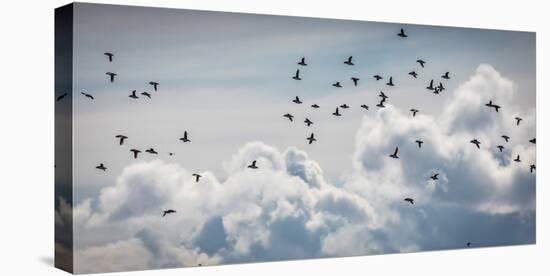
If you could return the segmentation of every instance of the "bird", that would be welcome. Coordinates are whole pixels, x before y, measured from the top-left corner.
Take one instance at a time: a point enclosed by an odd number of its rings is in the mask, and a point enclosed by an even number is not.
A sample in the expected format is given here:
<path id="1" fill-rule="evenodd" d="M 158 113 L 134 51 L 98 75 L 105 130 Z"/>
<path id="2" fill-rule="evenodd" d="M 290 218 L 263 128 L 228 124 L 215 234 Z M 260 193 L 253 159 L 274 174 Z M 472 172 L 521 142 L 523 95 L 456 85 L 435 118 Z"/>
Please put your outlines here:
<path id="1" fill-rule="evenodd" d="M 184 135 L 183 137 L 178 140 L 180 140 L 185 143 L 187 142 L 191 142 L 192 141 L 188 138 L 188 134 L 187 131 L 184 131 Z"/>
<path id="2" fill-rule="evenodd" d="M 300 70 L 298 69 L 295 74 L 292 78 L 295 80 L 301 80 L 300 75 L 299 77 L 300 73 Z"/>
<path id="3" fill-rule="evenodd" d="M 445 72 L 444 76 L 443 74 L 442 77 L 444 79 L 450 79 L 449 72 Z"/>
<path id="4" fill-rule="evenodd" d="M 414 199 L 410 198 L 405 198 L 404 201 L 408 202 L 412 205 L 414 205 Z"/>
<path id="5" fill-rule="evenodd" d="M 421 148 L 421 146 L 424 142 L 420 140 L 417 140 L 414 142 L 418 144 L 418 148 Z"/>
<path id="6" fill-rule="evenodd" d="M 334 113 L 331 113 L 335 116 L 341 116 L 341 114 L 339 112 L 339 108 L 337 107 Z"/>
<path id="7" fill-rule="evenodd" d="M 401 28 L 399 34 L 398 32 L 397 36 L 404 38 L 408 37 L 405 33 L 403 28 Z"/>
<path id="8" fill-rule="evenodd" d="M 531 164 L 530 167 L 530 173 L 533 173 L 534 170 L 536 170 L 536 165 L 535 164 Z"/>
<path id="9" fill-rule="evenodd" d="M 394 153 L 390 155 L 388 155 L 392 158 L 398 159 L 399 158 L 397 154 L 398 154 L 398 147 L 396 147 Z"/>
<path id="10" fill-rule="evenodd" d="M 305 139 L 309 141 L 309 144 L 311 144 L 315 141 L 317 141 L 316 137 L 315 139 L 314 137 L 314 133 L 311 133 L 311 135 Z"/>
<path id="11" fill-rule="evenodd" d="M 307 117 L 304 122 L 305 123 L 306 123 L 308 127 L 312 124 L 314 123 L 309 119 Z"/>
<path id="12" fill-rule="evenodd" d="M 495 111 L 498 112 L 499 112 L 500 107 L 501 108 L 499 105 L 493 104 L 492 100 L 491 99 L 487 104 L 485 104 L 486 106 L 491 108 L 495 108 Z"/>
<path id="13" fill-rule="evenodd" d="M 346 104 L 343 104 L 339 106 L 343 109 L 347 109 L 350 107 Z"/>
<path id="14" fill-rule="evenodd" d="M 172 209 L 167 209 L 169 210 L 164 210 L 163 213 L 162 217 L 166 216 L 167 214 L 176 213 L 176 211 Z"/>
<path id="15" fill-rule="evenodd" d="M 107 57 L 110 63 L 111 62 L 113 61 L 113 56 L 115 55 L 109 52 L 105 52 L 104 55 L 107 56 Z"/>
<path id="16" fill-rule="evenodd" d="M 383 93 L 385 92 L 380 91 L 379 96 L 380 97 L 385 101 L 387 98 L 390 98 Z"/>
<path id="17" fill-rule="evenodd" d="M 517 162 L 521 162 L 519 153 L 517 156 L 513 161 Z"/>
<path id="18" fill-rule="evenodd" d="M 150 81 L 149 84 L 153 86 L 155 92 L 156 91 L 157 91 L 159 83 L 154 81 Z"/>
<path id="19" fill-rule="evenodd" d="M 152 148 L 150 148 L 144 151 L 147 152 L 151 154 L 158 154 L 158 152 L 157 152 Z"/>
<path id="20" fill-rule="evenodd" d="M 168 156 L 172 156 L 176 154 L 172 152 L 171 152 L 167 153 L 170 155 Z"/>
<path id="21" fill-rule="evenodd" d="M 377 81 L 382 80 L 380 79 L 384 78 L 379 75 L 375 75 L 373 76 L 376 80 Z"/>
<path id="22" fill-rule="evenodd" d="M 354 65 L 354 63 L 352 61 L 352 56 L 349 56 L 347 60 L 343 62 L 345 63 L 344 64 L 350 65 Z"/>
<path id="23" fill-rule="evenodd" d="M 341 88 L 342 87 L 340 83 L 341 82 L 336 82 L 331 85 L 338 88 Z"/>
<path id="24" fill-rule="evenodd" d="M 439 173 L 436 173 L 431 176 L 430 177 L 431 179 L 435 181 L 436 180 L 438 180 L 438 177 Z"/>
<path id="25" fill-rule="evenodd" d="M 292 115 L 288 113 L 286 114 L 285 114 L 282 116 L 288 118 L 292 123 L 293 119 L 293 115 Z"/>
<path id="26" fill-rule="evenodd" d="M 408 73 L 410 75 L 415 78 L 417 78 L 417 74 L 418 75 L 415 71 L 412 71 Z"/>
<path id="27" fill-rule="evenodd" d="M 434 82 L 433 79 L 430 81 L 430 83 L 428 87 L 425 88 L 429 90 L 434 90 L 433 83 Z"/>
<path id="28" fill-rule="evenodd" d="M 529 140 L 530 143 L 536 144 L 536 138 L 532 138 L 534 139 Z"/>
<path id="29" fill-rule="evenodd" d="M 433 90 L 434 95 L 435 94 L 438 94 L 442 91 L 437 87 L 436 86 Z"/>
<path id="30" fill-rule="evenodd" d="M 105 164 L 101 163 L 97 166 L 96 165 L 96 169 L 102 170 L 105 171 L 108 169 L 103 165 Z"/>
<path id="31" fill-rule="evenodd" d="M 519 117 L 515 117 L 516 123 L 516 125 L 520 126 L 519 125 L 520 123 L 523 119 Z"/>
<path id="32" fill-rule="evenodd" d="M 200 177 L 202 177 L 202 175 L 195 173 L 194 173 L 191 175 L 195 177 L 195 182 L 199 182 Z"/>
<path id="33" fill-rule="evenodd" d="M 445 88 L 441 82 L 440 82 L 437 88 L 441 91 L 445 90 Z"/>
<path id="34" fill-rule="evenodd" d="M 142 92 L 141 95 L 143 95 L 149 98 L 151 98 L 151 97 L 150 93 L 146 92 Z"/>
<path id="35" fill-rule="evenodd" d="M 394 86 L 393 82 L 392 77 L 390 77 L 388 83 L 385 84 L 389 86 Z"/>
<path id="36" fill-rule="evenodd" d="M 124 135 L 118 134 L 120 135 L 117 135 L 114 137 L 119 139 L 119 145 L 123 145 L 125 139 L 129 138 L 128 137 Z"/>
<path id="37" fill-rule="evenodd" d="M 110 77 L 110 81 L 111 83 L 114 82 L 115 78 L 115 76 L 118 74 L 110 72 L 106 72 L 106 76 L 107 75 Z"/>
<path id="38" fill-rule="evenodd" d="M 383 99 L 375 106 L 382 108 L 385 108 L 384 101 L 385 103 L 385 98 L 381 98 Z"/>
<path id="39" fill-rule="evenodd" d="M 307 63 L 305 61 L 305 57 L 300 58 L 302 59 L 296 64 L 303 66 L 307 66 Z"/>
<path id="40" fill-rule="evenodd" d="M 142 152 L 141 151 L 137 149 L 130 149 L 131 152 L 133 152 L 134 159 L 137 159 L 138 155 L 138 153 Z"/>
<path id="41" fill-rule="evenodd" d="M 480 142 L 476 139 L 474 139 L 469 142 L 473 144 L 476 145 L 477 148 L 480 149 Z"/>
<path id="42" fill-rule="evenodd" d="M 136 90 L 133 90 L 129 96 L 131 98 L 136 99 L 140 98 L 136 95 Z"/>
<path id="43" fill-rule="evenodd" d="M 319 105 L 315 104 L 311 105 L 312 108 L 319 108 Z"/>
<path id="44" fill-rule="evenodd" d="M 419 110 L 413 108 L 409 110 L 412 112 L 413 117 L 415 117 L 417 112 L 419 112 Z"/>
<path id="45" fill-rule="evenodd" d="M 59 101 L 68 95 L 68 93 L 65 93 L 61 95 L 56 98 L 56 101 Z"/>
<path id="46" fill-rule="evenodd" d="M 423 69 L 426 62 L 424 60 L 420 59 L 419 58 L 416 62 L 420 64 Z"/>
<path id="47" fill-rule="evenodd" d="M 502 135 L 501 137 L 506 141 L 504 142 L 508 142 L 510 138 L 510 137 L 506 135 Z"/>
<path id="48" fill-rule="evenodd" d="M 358 84 L 358 82 L 360 79 L 356 77 L 351 77 L 352 82 L 353 80 L 354 86 L 357 86 Z"/>
<path id="49" fill-rule="evenodd" d="M 498 145 L 497 147 L 501 153 L 502 151 L 503 153 L 504 146 L 500 145 Z"/>
<path id="50" fill-rule="evenodd" d="M 257 165 L 256 164 L 257 161 L 255 160 L 253 160 L 251 164 L 246 167 L 253 169 L 258 169 Z"/>
<path id="51" fill-rule="evenodd" d="M 466 245 L 467 247 L 471 247 L 471 242 L 467 242 Z"/>
<path id="52" fill-rule="evenodd" d="M 298 96 L 296 96 L 295 99 L 294 99 L 291 101 L 297 104 L 302 104 L 302 100 L 301 102 Z"/>
<path id="53" fill-rule="evenodd" d="M 89 99 L 94 100 L 94 97 L 90 94 L 86 94 L 88 93 L 81 92 L 81 94 L 88 98 L 91 98 Z"/>
<path id="54" fill-rule="evenodd" d="M 365 109 L 368 110 L 369 108 L 366 104 L 362 104 L 360 107 Z"/>

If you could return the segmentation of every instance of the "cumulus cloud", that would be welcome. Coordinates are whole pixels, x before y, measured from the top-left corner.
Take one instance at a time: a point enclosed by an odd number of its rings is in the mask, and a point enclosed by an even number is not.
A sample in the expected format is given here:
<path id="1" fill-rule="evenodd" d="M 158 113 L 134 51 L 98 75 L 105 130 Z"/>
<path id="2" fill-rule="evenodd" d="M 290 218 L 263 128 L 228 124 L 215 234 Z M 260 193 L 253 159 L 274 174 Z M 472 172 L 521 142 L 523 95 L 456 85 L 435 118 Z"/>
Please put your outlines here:
<path id="1" fill-rule="evenodd" d="M 391 105 L 372 116 L 365 116 L 357 133 L 352 173 L 342 176 L 342 183 L 335 184 L 327 181 L 319 164 L 303 150 L 293 147 L 281 150 L 259 142 L 247 143 L 223 164 L 228 177 L 219 180 L 211 171 L 200 172 L 204 177 L 197 183 L 188 170 L 177 164 L 166 163 L 159 160 L 132 164 L 124 169 L 113 186 L 103 188 L 98 197 L 84 201 L 74 209 L 76 235 L 91 238 L 76 240 L 75 268 L 77 272 L 96 272 L 243 262 L 388 253 L 461 247 L 467 240 L 483 246 L 534 242 L 535 178 L 527 166 L 535 161 L 535 149 L 527 143 L 535 129 L 534 110 L 513 110 L 513 102 L 516 86 L 488 65 L 481 65 L 471 79 L 454 91 L 442 116 L 436 117 L 419 114 L 414 118 Z M 502 133 L 513 137 L 504 153 L 497 152 L 496 145 L 502 143 Z M 502 112 L 496 113 L 483 105 L 490 100 L 502 105 Z M 482 150 L 476 149 L 469 141 L 475 137 L 482 142 Z M 513 118 L 519 114 L 526 119 L 520 127 L 516 126 Z M 399 145 L 400 160 L 387 157 Z M 253 160 L 257 160 L 259 171 L 245 168 Z M 178 213 L 161 217 L 163 209 L 175 209 Z M 415 197 L 414 207 L 403 202 L 404 197 Z M 509 161 L 521 153 L 523 162 L 519 164 Z M 510 230 L 487 236 L 489 231 L 499 231 L 503 226 Z M 439 181 L 428 180 L 433 173 L 440 173 Z M 417 138 L 425 141 L 420 150 L 414 142 Z"/>

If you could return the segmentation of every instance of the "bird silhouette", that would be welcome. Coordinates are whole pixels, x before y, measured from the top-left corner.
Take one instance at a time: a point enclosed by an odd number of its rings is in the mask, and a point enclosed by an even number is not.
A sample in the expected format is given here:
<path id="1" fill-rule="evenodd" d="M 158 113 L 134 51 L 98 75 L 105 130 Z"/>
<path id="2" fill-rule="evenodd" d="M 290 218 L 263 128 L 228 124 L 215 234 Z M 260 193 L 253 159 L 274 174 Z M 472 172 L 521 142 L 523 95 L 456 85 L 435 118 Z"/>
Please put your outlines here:
<path id="1" fill-rule="evenodd" d="M 133 90 L 129 96 L 131 98 L 136 99 L 140 98 L 136 95 L 136 90 Z"/>
<path id="2" fill-rule="evenodd" d="M 534 170 L 536 170 L 536 165 L 535 164 L 531 164 L 530 167 L 530 173 L 533 173 Z"/>
<path id="3" fill-rule="evenodd" d="M 168 156 L 172 156 L 176 154 L 172 152 L 171 152 L 167 153 L 170 155 Z"/>
<path id="4" fill-rule="evenodd" d="M 360 79 L 356 77 L 351 77 L 352 82 L 353 80 L 354 86 L 357 86 L 358 84 L 358 82 Z"/>
<path id="5" fill-rule="evenodd" d="M 368 110 L 369 108 L 366 104 L 362 104 L 360 107 L 365 109 Z"/>
<path id="6" fill-rule="evenodd" d="M 380 99 L 382 100 L 375 106 L 382 108 L 385 108 L 384 101 L 385 103 L 385 98 Z"/>
<path id="7" fill-rule="evenodd" d="M 103 170 L 101 171 L 105 171 L 108 169 L 103 165 L 105 164 L 101 163 L 97 166 L 96 165 L 96 169 Z"/>
<path id="8" fill-rule="evenodd" d="M 517 162 L 521 162 L 519 153 L 517 156 L 513 161 Z"/>
<path id="9" fill-rule="evenodd" d="M 485 104 L 487 107 L 494 108 L 496 112 L 499 112 L 500 107 L 501 108 L 499 105 L 493 104 L 492 100 L 491 99 L 487 104 Z"/>
<path id="10" fill-rule="evenodd" d="M 137 149 L 131 149 L 129 150 L 133 153 L 134 159 L 137 159 L 138 155 L 141 151 Z"/>
<path id="11" fill-rule="evenodd" d="M 341 82 L 336 82 L 331 85 L 338 88 L 341 88 L 342 87 L 340 83 Z"/>
<path id="12" fill-rule="evenodd" d="M 439 173 L 436 173 L 431 176 L 430 177 L 431 179 L 435 181 L 436 180 L 438 180 L 438 177 Z"/>
<path id="13" fill-rule="evenodd" d="M 404 201 L 408 202 L 412 205 L 414 205 L 414 199 L 410 198 L 405 198 Z"/>
<path id="14" fill-rule="evenodd" d="M 520 123 L 523 119 L 519 117 L 515 117 L 517 127 L 518 126 L 519 126 Z"/>
<path id="15" fill-rule="evenodd" d="M 307 63 L 305 61 L 305 57 L 300 58 L 302 59 L 296 64 L 303 66 L 307 66 Z"/>
<path id="16" fill-rule="evenodd" d="M 350 107 L 346 104 L 342 104 L 341 106 L 340 104 L 340 108 L 344 109 L 348 109 Z"/>
<path id="17" fill-rule="evenodd" d="M 113 60 L 113 56 L 115 55 L 109 52 L 105 52 L 104 55 L 108 58 L 109 62 L 112 62 Z"/>
<path id="18" fill-rule="evenodd" d="M 388 155 L 392 158 L 398 159 L 399 158 L 398 155 L 398 147 L 396 147 L 394 153 L 390 155 Z"/>
<path id="19" fill-rule="evenodd" d="M 151 96 L 148 92 L 142 92 L 141 95 L 143 95 L 149 98 L 150 100 Z"/>
<path id="20" fill-rule="evenodd" d="M 286 114 L 285 114 L 282 116 L 288 118 L 292 123 L 293 119 L 294 116 L 288 113 Z"/>
<path id="21" fill-rule="evenodd" d="M 121 134 L 117 135 L 114 137 L 119 139 L 119 145 L 123 145 L 124 142 L 128 137 L 124 135 L 119 135 Z"/>
<path id="22" fill-rule="evenodd" d="M 375 75 L 373 76 L 376 80 L 377 81 L 382 80 L 380 79 L 384 78 L 379 75 Z"/>
<path id="23" fill-rule="evenodd" d="M 497 147 L 501 153 L 502 151 L 503 153 L 504 146 L 500 145 L 498 145 Z"/>
<path id="24" fill-rule="evenodd" d="M 415 78 L 417 78 L 417 74 L 418 75 L 415 71 L 412 71 L 408 73 L 410 75 Z"/>
<path id="25" fill-rule="evenodd" d="M 444 89 L 445 91 L 445 88 L 441 82 L 440 82 L 437 88 L 441 93 Z"/>
<path id="26" fill-rule="evenodd" d="M 297 104 L 302 104 L 302 100 L 301 102 L 298 96 L 296 96 L 295 99 L 294 99 L 291 101 Z"/>
<path id="27" fill-rule="evenodd" d="M 248 168 L 253 169 L 258 169 L 257 165 L 256 164 L 257 161 L 255 160 L 253 160 L 251 164 L 247 166 Z"/>
<path id="28" fill-rule="evenodd" d="M 388 83 L 385 84 L 389 86 L 394 86 L 393 79 L 394 78 L 390 77 Z"/>
<path id="29" fill-rule="evenodd" d="M 502 135 L 501 137 L 506 141 L 504 142 L 509 142 L 510 137 L 506 135 Z"/>
<path id="30" fill-rule="evenodd" d="M 349 56 L 347 60 L 343 62 L 346 64 L 349 65 L 354 65 L 354 63 L 352 61 L 352 56 Z"/>
<path id="31" fill-rule="evenodd" d="M 315 139 L 314 137 L 314 133 L 311 133 L 311 135 L 305 139 L 309 141 L 308 143 L 311 144 L 315 141 L 317 141 L 316 137 Z"/>
<path id="32" fill-rule="evenodd" d="M 426 62 L 424 60 L 420 59 L 419 58 L 416 62 L 420 64 L 423 69 L 424 67 Z"/>
<path id="33" fill-rule="evenodd" d="M 167 214 L 176 213 L 176 211 L 172 209 L 167 209 L 169 210 L 164 210 L 163 213 L 162 217 L 165 217 Z"/>
<path id="34" fill-rule="evenodd" d="M 445 72 L 444 76 L 443 74 L 442 77 L 444 79 L 450 79 L 449 72 Z"/>
<path id="35" fill-rule="evenodd" d="M 385 101 L 388 97 L 389 98 L 384 92 L 380 91 L 379 96 L 380 97 Z"/>
<path id="36" fill-rule="evenodd" d="M 334 113 L 331 113 L 335 116 L 341 116 L 341 114 L 339 112 L 339 108 L 337 107 Z"/>
<path id="37" fill-rule="evenodd" d="M 86 94 L 88 93 L 81 92 L 81 94 L 88 98 L 91 98 L 89 99 L 94 100 L 94 97 L 90 94 Z"/>
<path id="38" fill-rule="evenodd" d="M 315 104 L 311 105 L 312 108 L 319 108 L 319 105 Z"/>
<path id="39" fill-rule="evenodd" d="M 150 148 L 146 150 L 144 151 L 151 154 L 158 154 L 158 152 L 157 152 L 152 148 Z"/>
<path id="40" fill-rule="evenodd" d="M 467 242 L 466 245 L 467 247 L 471 247 L 471 242 Z"/>
<path id="41" fill-rule="evenodd" d="M 530 143 L 536 144 L 536 138 L 532 138 L 534 139 L 529 140 Z"/>
<path id="42" fill-rule="evenodd" d="M 301 80 L 300 75 L 300 70 L 298 69 L 295 74 L 292 78 L 295 80 Z"/>
<path id="43" fill-rule="evenodd" d="M 307 117 L 304 122 L 304 124 L 305 122 L 308 127 L 312 124 L 314 123 L 309 119 Z"/>
<path id="44" fill-rule="evenodd" d="M 110 72 L 106 72 L 106 75 L 108 75 L 110 79 L 111 84 L 113 81 L 114 83 L 115 77 L 115 76 L 118 74 Z"/>
<path id="45" fill-rule="evenodd" d="M 180 140 L 185 143 L 187 142 L 191 142 L 192 141 L 188 138 L 188 134 L 187 131 L 184 131 L 184 135 L 183 137 L 178 140 Z"/>
<path id="46" fill-rule="evenodd" d="M 425 88 L 429 90 L 434 90 L 433 81 L 434 83 L 433 78 L 430 82 L 429 86 L 427 87 Z"/>
<path id="47" fill-rule="evenodd" d="M 191 175 L 195 177 L 195 182 L 199 182 L 199 180 L 202 176 L 202 175 L 195 173 L 194 173 Z"/>
<path id="48" fill-rule="evenodd" d="M 59 101 L 64 98 L 69 94 L 67 93 L 65 93 L 61 95 L 56 98 L 56 101 Z"/>
<path id="49" fill-rule="evenodd" d="M 419 110 L 413 108 L 409 110 L 412 112 L 413 117 L 415 117 L 417 112 L 419 112 Z"/>
<path id="50" fill-rule="evenodd" d="M 397 35 L 400 37 L 404 38 L 408 37 L 405 33 L 403 28 L 401 28 L 399 33 Z"/>
<path id="51" fill-rule="evenodd" d="M 477 148 L 480 149 L 480 142 L 476 139 L 474 139 L 469 142 L 473 144 L 476 145 Z"/>
<path id="52" fill-rule="evenodd" d="M 421 147 L 424 142 L 420 140 L 417 140 L 414 142 L 418 144 L 418 148 L 422 148 Z"/>
<path id="53" fill-rule="evenodd" d="M 159 83 L 154 81 L 150 81 L 149 84 L 153 86 L 155 92 L 156 91 L 157 91 Z"/>
<path id="54" fill-rule="evenodd" d="M 433 91 L 434 94 L 438 94 L 442 91 L 437 87 L 435 87 Z"/>

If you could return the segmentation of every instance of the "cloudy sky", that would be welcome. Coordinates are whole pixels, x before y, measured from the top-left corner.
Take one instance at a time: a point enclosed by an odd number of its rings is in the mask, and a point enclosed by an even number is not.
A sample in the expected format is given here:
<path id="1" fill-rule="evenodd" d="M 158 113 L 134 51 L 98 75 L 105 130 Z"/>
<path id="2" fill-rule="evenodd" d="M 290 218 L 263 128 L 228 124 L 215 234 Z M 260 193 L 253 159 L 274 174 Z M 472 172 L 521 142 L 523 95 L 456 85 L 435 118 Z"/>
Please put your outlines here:
<path id="1" fill-rule="evenodd" d="M 96 272 L 372 254 L 463 248 L 468 241 L 475 247 L 535 243 L 535 175 L 528 166 L 535 163 L 535 146 L 528 141 L 535 137 L 535 34 L 530 33 L 319 19 L 79 4 L 75 8 L 74 67 L 74 239 L 76 272 Z M 444 84 L 447 89 L 437 96 L 425 89 L 431 79 Z M 145 149 L 155 147 L 159 155 L 143 154 L 134 161 L 129 148 Z M 129 99 L 131 90 L 151 92 L 152 98 Z M 377 108 L 379 90 L 390 96 L 384 109 Z M 339 118 L 330 115 L 341 103 L 351 106 Z M 503 107 L 498 113 L 484 105 L 490 100 Z M 124 146 L 117 145 L 116 134 L 129 136 Z M 319 140 L 309 146 L 305 139 L 312 131 Z M 402 26 L 409 35 L 405 40 L 395 35 Z M 107 70 L 118 74 L 115 83 L 108 82 Z M 259 170 L 245 169 L 252 160 L 258 160 Z M 192 143 L 180 143 L 184 131 L 188 131 Z M 387 157 L 399 145 L 400 160 Z M 296 69 L 301 69 L 302 81 L 291 79 Z M 344 65 L 343 61 L 353 54 L 355 66 Z M 161 218 L 164 209 L 176 209 L 177 213 Z M 113 63 L 108 62 L 103 52 L 115 53 Z M 281 116 L 287 112 L 296 116 L 293 123 Z M 468 142 L 476 137 L 481 143 L 481 150 Z M 161 83 L 156 93 L 149 84 L 149 80 Z M 402 201 L 406 196 L 416 199 L 414 206 Z M 309 128 L 302 122 L 306 116 L 315 123 Z M 349 81 L 351 76 L 360 78 L 357 88 Z M 300 105 L 290 102 L 297 95 L 305 102 Z M 425 142 L 421 150 L 413 143 L 418 138 Z M 419 75 L 417 80 L 406 74 L 414 69 Z M 307 67 L 295 64 L 305 55 Z M 427 61 L 425 69 L 415 62 L 419 58 Z M 451 80 L 440 79 L 445 71 L 450 71 Z M 95 101 L 81 96 L 80 92 L 93 94 Z M 204 175 L 196 184 L 191 173 Z M 395 87 L 384 85 L 392 75 Z M 433 173 L 440 173 L 437 181 L 428 180 Z M 106 173 L 94 168 L 104 162 Z M 60 224 L 69 212 L 59 212 Z M 413 119 L 410 108 L 421 110 Z M 517 116 L 524 118 L 518 127 L 514 121 Z M 377 82 L 371 77 L 376 74 L 385 78 Z M 339 80 L 344 88 L 330 86 Z M 521 163 L 511 161 L 520 153 Z M 507 144 L 500 135 L 512 137 Z M 502 154 L 495 146 L 505 145 Z M 319 110 L 308 107 L 317 102 Z"/>

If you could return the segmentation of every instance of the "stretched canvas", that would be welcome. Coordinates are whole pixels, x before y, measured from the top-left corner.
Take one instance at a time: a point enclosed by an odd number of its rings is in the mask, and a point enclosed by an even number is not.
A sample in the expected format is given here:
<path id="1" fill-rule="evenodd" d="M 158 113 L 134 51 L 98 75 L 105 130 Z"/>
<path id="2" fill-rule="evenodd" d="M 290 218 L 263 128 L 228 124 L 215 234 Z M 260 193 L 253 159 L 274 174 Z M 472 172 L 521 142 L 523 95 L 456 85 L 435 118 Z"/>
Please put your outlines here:
<path id="1" fill-rule="evenodd" d="M 72 273 L 91 273 L 305 259 L 530 244 L 535 244 L 536 147 L 535 100 L 536 79 L 535 33 L 404 24 L 78 3 L 58 8 L 55 13 L 55 171 L 55 265 Z"/>

